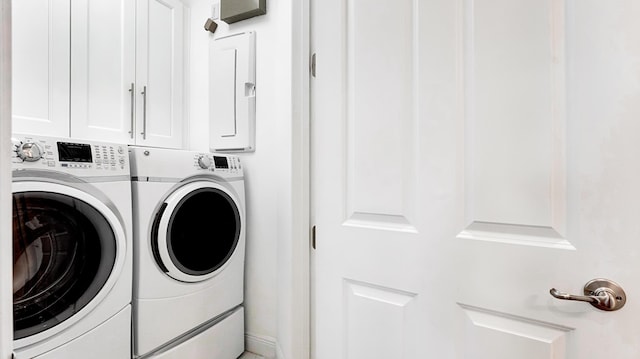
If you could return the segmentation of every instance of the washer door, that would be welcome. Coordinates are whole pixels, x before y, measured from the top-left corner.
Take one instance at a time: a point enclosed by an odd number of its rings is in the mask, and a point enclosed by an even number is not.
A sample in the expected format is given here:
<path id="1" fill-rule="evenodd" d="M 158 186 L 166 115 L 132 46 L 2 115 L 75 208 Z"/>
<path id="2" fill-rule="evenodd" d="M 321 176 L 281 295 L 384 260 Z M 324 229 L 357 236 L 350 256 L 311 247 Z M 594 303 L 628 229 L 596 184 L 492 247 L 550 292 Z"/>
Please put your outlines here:
<path id="1" fill-rule="evenodd" d="M 165 201 L 157 213 L 151 233 L 151 242 L 153 253 L 160 268 L 174 279 L 185 282 L 198 282 L 214 277 L 234 253 L 240 237 L 242 222 L 239 203 L 233 194 L 224 187 L 212 181 L 198 181 L 189 183 L 175 190 Z"/>
<path id="2" fill-rule="evenodd" d="M 85 192 L 64 185 L 44 182 L 19 182 L 13 184 L 13 259 L 14 339 L 28 338 L 36 340 L 52 333 L 44 333 L 50 330 L 56 333 L 73 324 L 97 305 L 112 286 L 123 265 L 124 230 L 117 216 L 106 204 Z"/>

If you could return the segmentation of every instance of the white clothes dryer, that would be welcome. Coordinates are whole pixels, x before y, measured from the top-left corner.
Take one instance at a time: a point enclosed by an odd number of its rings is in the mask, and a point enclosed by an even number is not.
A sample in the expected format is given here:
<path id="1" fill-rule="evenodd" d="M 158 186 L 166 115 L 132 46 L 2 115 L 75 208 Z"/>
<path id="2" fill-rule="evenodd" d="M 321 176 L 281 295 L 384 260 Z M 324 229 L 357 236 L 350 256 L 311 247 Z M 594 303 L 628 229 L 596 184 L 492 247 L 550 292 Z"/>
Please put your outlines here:
<path id="1" fill-rule="evenodd" d="M 134 357 L 178 358 L 192 352 L 212 353 L 201 343 L 221 342 L 233 350 L 227 350 L 228 355 L 219 359 L 236 358 L 244 351 L 244 323 L 243 298 L 245 243 L 245 198 L 243 170 L 238 156 L 130 146 L 129 150 L 131 165 L 134 226 L 134 261 L 133 324 Z M 207 337 L 206 341 L 194 339 Z"/>
<path id="2" fill-rule="evenodd" d="M 12 160 L 13 174 L 12 186 L 13 204 L 13 275 L 14 347 L 16 359 L 77 359 L 90 357 L 94 359 L 123 359 L 131 357 L 132 231 L 131 195 L 129 163 L 126 145 L 26 135 L 13 135 L 15 149 Z"/>

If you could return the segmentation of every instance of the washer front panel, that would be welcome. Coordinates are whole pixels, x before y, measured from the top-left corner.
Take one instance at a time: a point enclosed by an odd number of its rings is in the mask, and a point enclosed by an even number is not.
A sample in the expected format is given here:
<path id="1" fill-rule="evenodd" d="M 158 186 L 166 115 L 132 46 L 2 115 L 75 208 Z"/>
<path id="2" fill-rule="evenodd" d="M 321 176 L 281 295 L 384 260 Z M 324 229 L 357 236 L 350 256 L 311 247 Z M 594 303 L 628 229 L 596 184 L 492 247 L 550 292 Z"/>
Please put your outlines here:
<path id="1" fill-rule="evenodd" d="M 35 340 L 50 330 L 59 331 L 71 325 L 92 310 L 106 295 L 113 286 L 124 265 L 125 232 L 118 218 L 103 202 L 88 194 L 71 187 L 51 183 L 22 182 L 13 184 L 13 221 L 14 273 L 13 278 L 14 308 L 14 339 Z"/>
<path id="2" fill-rule="evenodd" d="M 164 202 L 157 214 L 153 226 L 151 237 L 151 244 L 155 259 L 161 269 L 174 279 L 185 282 L 198 282 L 214 277 L 233 255 L 240 237 L 242 222 L 240 207 L 235 196 L 222 186 L 212 181 L 197 181 L 186 184 L 174 191 Z"/>

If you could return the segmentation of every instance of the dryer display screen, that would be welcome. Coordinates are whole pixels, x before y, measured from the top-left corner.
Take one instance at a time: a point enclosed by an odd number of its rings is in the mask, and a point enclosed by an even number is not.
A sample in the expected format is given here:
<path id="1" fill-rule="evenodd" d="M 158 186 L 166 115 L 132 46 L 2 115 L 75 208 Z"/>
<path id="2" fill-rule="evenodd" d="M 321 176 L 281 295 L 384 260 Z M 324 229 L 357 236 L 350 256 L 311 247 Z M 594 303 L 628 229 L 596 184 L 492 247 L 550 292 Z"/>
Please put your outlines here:
<path id="1" fill-rule="evenodd" d="M 92 162 L 91 146 L 87 144 L 75 143 L 58 142 L 57 144 L 59 155 L 59 160 L 67 162 Z"/>
<path id="2" fill-rule="evenodd" d="M 228 167 L 228 162 L 226 157 L 214 156 L 215 169 L 216 168 L 222 168 L 226 169 L 230 167 Z"/>

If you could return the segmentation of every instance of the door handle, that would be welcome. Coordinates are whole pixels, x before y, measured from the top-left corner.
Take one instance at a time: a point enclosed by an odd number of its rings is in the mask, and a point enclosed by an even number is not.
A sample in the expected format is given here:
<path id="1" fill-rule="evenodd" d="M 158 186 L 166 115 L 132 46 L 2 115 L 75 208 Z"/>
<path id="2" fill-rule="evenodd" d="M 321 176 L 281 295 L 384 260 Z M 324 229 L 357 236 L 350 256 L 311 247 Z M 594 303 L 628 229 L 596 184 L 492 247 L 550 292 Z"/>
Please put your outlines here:
<path id="1" fill-rule="evenodd" d="M 557 289 L 553 288 L 550 290 L 550 294 L 557 299 L 587 302 L 598 309 L 606 311 L 615 311 L 620 309 L 626 304 L 626 295 L 623 289 L 616 283 L 610 280 L 604 279 L 595 279 L 588 282 L 584 287 L 584 295 L 574 295 L 558 291 Z"/>
<path id="2" fill-rule="evenodd" d="M 143 123 L 141 135 L 143 136 L 143 140 L 146 140 L 146 136 L 147 114 L 147 86 L 143 86 L 143 90 L 141 93 L 143 97 Z"/>
<path id="3" fill-rule="evenodd" d="M 130 102 L 131 100 L 130 109 L 131 110 L 130 117 L 130 130 L 128 133 L 130 134 L 130 138 L 133 139 L 134 137 L 134 128 L 135 108 L 135 84 L 133 83 L 132 82 L 129 90 L 130 94 Z"/>

